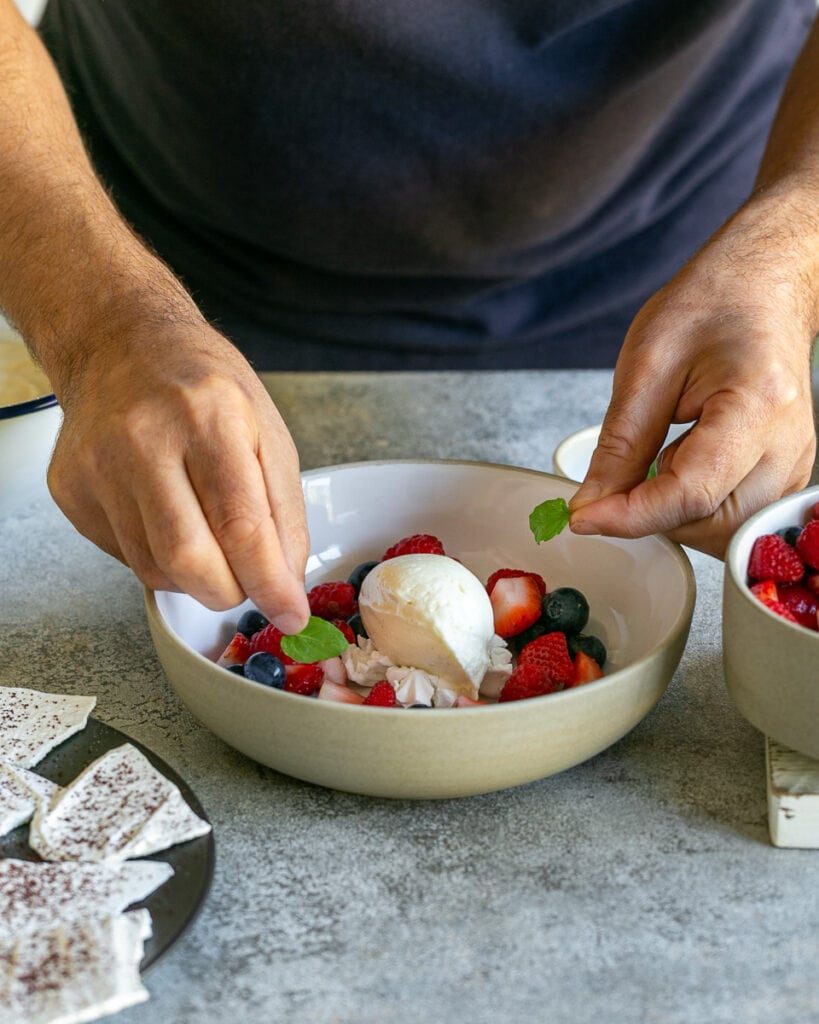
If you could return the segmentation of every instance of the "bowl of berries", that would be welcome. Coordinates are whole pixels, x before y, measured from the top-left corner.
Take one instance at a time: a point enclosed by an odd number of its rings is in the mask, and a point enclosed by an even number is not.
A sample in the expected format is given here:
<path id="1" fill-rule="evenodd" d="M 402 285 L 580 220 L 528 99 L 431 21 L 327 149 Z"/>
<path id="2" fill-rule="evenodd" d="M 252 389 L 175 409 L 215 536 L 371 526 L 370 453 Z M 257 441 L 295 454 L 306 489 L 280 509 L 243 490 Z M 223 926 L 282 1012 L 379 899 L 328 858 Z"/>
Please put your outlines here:
<path id="1" fill-rule="evenodd" d="M 687 639 L 696 592 L 690 565 L 680 548 L 657 536 L 635 541 L 577 536 L 565 529 L 573 483 L 536 471 L 471 462 L 406 461 L 352 464 L 305 472 L 302 477 L 312 543 L 306 581 L 311 613 L 309 626 L 298 636 L 284 636 L 251 605 L 214 613 L 184 594 L 146 592 L 148 619 L 157 652 L 172 686 L 195 715 L 225 741 L 256 760 L 289 775 L 342 790 L 393 798 L 451 798 L 486 792 L 537 780 L 585 761 L 621 738 L 649 712 L 671 679 Z"/>
<path id="2" fill-rule="evenodd" d="M 740 712 L 754 726 L 785 745 L 814 758 L 819 758 L 819 486 L 786 497 L 755 514 L 735 534 L 727 551 L 724 584 L 723 639 L 724 665 L 727 687 Z"/>

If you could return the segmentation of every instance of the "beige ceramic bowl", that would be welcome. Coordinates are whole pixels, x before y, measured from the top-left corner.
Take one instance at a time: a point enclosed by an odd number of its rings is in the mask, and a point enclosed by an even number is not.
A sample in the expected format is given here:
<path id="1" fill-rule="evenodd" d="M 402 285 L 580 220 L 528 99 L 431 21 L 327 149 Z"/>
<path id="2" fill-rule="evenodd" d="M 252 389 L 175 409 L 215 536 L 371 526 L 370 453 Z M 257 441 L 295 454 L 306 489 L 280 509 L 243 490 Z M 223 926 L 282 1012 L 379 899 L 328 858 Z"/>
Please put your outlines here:
<path id="1" fill-rule="evenodd" d="M 304 698 L 261 686 L 216 667 L 211 661 L 232 634 L 240 611 L 212 613 L 186 595 L 147 593 L 148 619 L 158 655 L 174 688 L 196 717 L 233 747 L 279 771 L 332 788 L 398 799 L 460 797 L 510 787 L 556 773 L 584 761 L 618 740 L 638 723 L 661 696 L 683 654 L 696 591 L 690 565 L 680 549 L 659 537 L 631 542 L 563 535 L 538 548 L 528 531 L 528 511 L 545 498 L 571 495 L 575 486 L 562 479 L 523 469 L 485 464 L 424 461 L 356 464 L 306 472 L 303 479 L 313 550 L 308 566 L 308 586 L 320 580 L 344 578 L 358 562 L 378 557 L 396 539 L 417 532 L 434 533 L 483 580 L 498 567 L 528 567 L 543 574 L 549 586 L 573 585 L 588 595 L 593 613 L 588 631 L 601 635 L 610 650 L 610 673 L 604 680 L 559 694 L 516 703 L 466 709 L 410 711 L 349 706 Z"/>
<path id="2" fill-rule="evenodd" d="M 751 549 L 757 537 L 791 525 L 803 525 L 813 504 L 819 502 L 819 487 L 814 487 L 778 501 L 750 518 L 736 533 L 727 551 L 724 581 L 723 642 L 726 684 L 739 710 L 756 728 L 787 746 L 815 758 L 819 758 L 819 634 L 785 620 L 766 609 L 746 586 L 746 572 Z"/>

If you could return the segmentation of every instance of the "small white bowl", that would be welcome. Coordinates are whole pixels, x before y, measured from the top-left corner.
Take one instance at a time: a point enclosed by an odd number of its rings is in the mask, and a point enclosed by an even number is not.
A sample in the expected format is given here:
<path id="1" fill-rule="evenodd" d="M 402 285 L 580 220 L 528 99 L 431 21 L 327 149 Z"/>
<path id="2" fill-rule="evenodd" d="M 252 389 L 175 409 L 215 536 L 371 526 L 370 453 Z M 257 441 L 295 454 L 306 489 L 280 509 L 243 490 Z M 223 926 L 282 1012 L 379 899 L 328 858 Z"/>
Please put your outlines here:
<path id="1" fill-rule="evenodd" d="M 813 758 L 819 758 L 819 634 L 800 625 L 791 623 L 770 611 L 752 594 L 747 584 L 747 566 L 754 542 L 758 537 L 792 525 L 803 525 L 813 505 L 819 501 L 819 487 L 813 487 L 782 499 L 756 513 L 734 535 L 727 552 L 724 578 L 723 643 L 725 677 L 728 689 L 740 712 L 754 726 L 781 743 Z"/>
<path id="2" fill-rule="evenodd" d="M 581 482 L 585 477 L 600 435 L 602 424 L 585 428 L 570 435 L 560 442 L 553 454 L 553 463 L 556 473 L 570 480 Z M 687 431 L 691 423 L 671 425 L 662 447 L 664 447 Z"/>
<path id="3" fill-rule="evenodd" d="M 609 675 L 600 681 L 546 697 L 475 708 L 415 711 L 358 707 L 311 699 L 260 686 L 217 667 L 212 661 L 233 633 L 240 610 L 212 613 L 185 594 L 146 593 L 148 619 L 155 646 L 171 684 L 196 717 L 229 744 L 273 769 L 326 786 L 378 796 L 405 798 L 449 798 L 487 792 L 538 779 L 580 763 L 614 743 L 637 724 L 661 696 L 680 659 L 689 630 L 695 595 L 693 574 L 682 549 L 659 537 L 630 541 L 564 534 L 537 547 L 527 527 L 529 511 L 545 498 L 570 497 L 575 486 L 561 479 L 526 469 L 467 462 L 406 461 L 362 463 L 314 470 L 302 476 L 312 542 L 307 584 L 345 577 L 357 563 L 377 557 L 400 536 L 431 532 L 483 580 L 499 567 L 530 568 L 543 574 L 550 588 L 572 584 L 587 595 L 593 612 L 587 632 L 601 636 L 610 653 Z"/>
<path id="4" fill-rule="evenodd" d="M 0 517 L 18 512 L 34 502 L 46 497 L 48 493 L 46 481 L 47 469 L 61 423 L 62 415 L 55 396 L 48 395 L 28 401 L 0 407 Z"/>

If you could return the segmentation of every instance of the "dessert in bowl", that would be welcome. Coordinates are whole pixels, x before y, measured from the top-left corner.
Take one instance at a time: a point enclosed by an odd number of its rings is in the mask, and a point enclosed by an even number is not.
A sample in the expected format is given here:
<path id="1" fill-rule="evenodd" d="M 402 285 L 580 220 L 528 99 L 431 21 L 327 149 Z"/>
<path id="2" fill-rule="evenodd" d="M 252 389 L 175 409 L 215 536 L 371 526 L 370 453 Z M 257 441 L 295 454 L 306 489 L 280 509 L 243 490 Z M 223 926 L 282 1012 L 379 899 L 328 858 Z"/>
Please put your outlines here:
<path id="1" fill-rule="evenodd" d="M 334 788 L 387 797 L 432 798 L 467 796 L 539 779 L 582 762 L 612 744 L 636 725 L 660 698 L 683 652 L 696 593 L 689 563 L 680 549 L 660 537 L 628 542 L 566 533 L 538 547 L 527 525 L 530 509 L 547 498 L 569 498 L 575 487 L 565 480 L 528 470 L 482 464 L 424 461 L 357 464 L 310 471 L 302 476 L 313 550 L 307 567 L 307 588 L 326 580 L 344 580 L 358 564 L 379 557 L 396 538 L 427 530 L 446 542 L 447 552 L 483 582 L 500 566 L 519 566 L 543 577 L 550 589 L 573 587 L 586 593 L 592 612 L 587 628 L 608 648 L 607 675 L 599 681 L 534 698 L 486 706 L 434 707 L 423 713 L 316 699 L 253 682 L 214 663 L 236 632 L 238 617 L 251 606 L 222 613 L 211 612 L 184 594 L 146 593 L 149 624 L 159 657 L 174 688 L 197 717 L 225 741 L 260 762 L 291 775 Z"/>

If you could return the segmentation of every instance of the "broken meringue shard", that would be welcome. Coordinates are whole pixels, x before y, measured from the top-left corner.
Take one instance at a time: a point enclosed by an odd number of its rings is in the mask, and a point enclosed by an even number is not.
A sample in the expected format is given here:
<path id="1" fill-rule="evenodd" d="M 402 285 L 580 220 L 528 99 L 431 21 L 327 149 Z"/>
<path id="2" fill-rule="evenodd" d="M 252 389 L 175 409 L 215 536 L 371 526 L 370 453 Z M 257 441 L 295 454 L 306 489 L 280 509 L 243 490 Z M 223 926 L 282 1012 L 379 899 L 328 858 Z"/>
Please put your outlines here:
<path id="1" fill-rule="evenodd" d="M 131 744 L 125 744 L 106 753 L 90 765 L 69 785 L 60 791 L 46 811 L 37 810 L 31 825 L 29 843 L 45 860 L 58 861 L 113 862 L 146 856 L 208 833 L 211 826 L 193 812 L 176 786 L 157 770 L 144 755 Z"/>
<path id="2" fill-rule="evenodd" d="M 96 703 L 96 698 L 91 696 L 76 696 L 47 693 L 24 688 L 0 686 L 0 760 L 25 768 L 32 768 L 52 749 L 85 727 L 89 715 Z"/>
<path id="3" fill-rule="evenodd" d="M 411 666 L 443 679 L 449 688 L 474 698 L 489 665 L 490 646 L 494 631 L 492 604 L 483 585 L 464 565 L 442 555 L 418 554 L 395 557 L 381 563 L 365 577 L 360 594 L 360 611 L 364 625 L 376 648 L 398 666 Z"/>
<path id="4" fill-rule="evenodd" d="M 56 784 L 30 771 L 0 762 L 0 837 L 30 820 L 38 806 L 46 807 L 59 788 Z M 0 869 L 4 862 L 0 860 Z"/>

